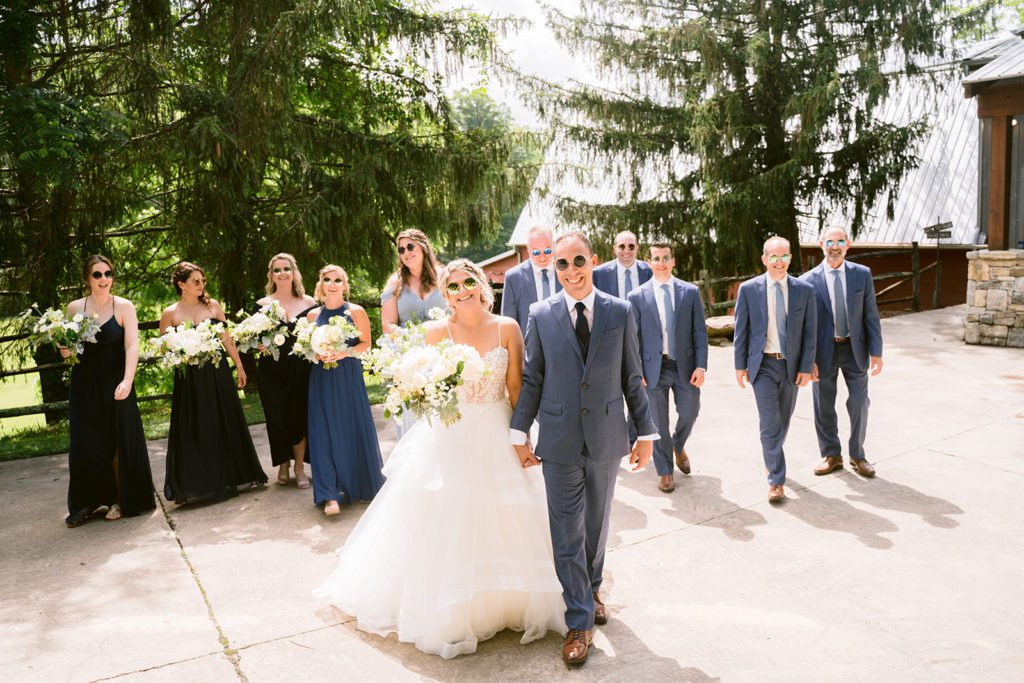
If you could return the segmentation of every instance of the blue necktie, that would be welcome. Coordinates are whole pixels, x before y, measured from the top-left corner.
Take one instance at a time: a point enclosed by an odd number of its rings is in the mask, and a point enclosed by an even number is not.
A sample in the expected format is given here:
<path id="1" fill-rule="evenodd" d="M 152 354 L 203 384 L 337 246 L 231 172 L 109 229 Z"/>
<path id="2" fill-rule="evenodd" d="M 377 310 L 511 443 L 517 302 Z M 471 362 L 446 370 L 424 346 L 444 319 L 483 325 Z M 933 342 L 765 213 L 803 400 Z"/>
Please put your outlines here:
<path id="1" fill-rule="evenodd" d="M 665 326 L 667 337 L 668 354 L 670 358 L 677 359 L 677 352 L 675 328 L 675 317 L 670 286 L 666 284 L 660 286 L 665 314 Z"/>
<path id="2" fill-rule="evenodd" d="M 631 277 L 631 271 L 628 269 L 625 270 L 624 284 L 622 298 L 626 297 L 633 287 Z"/>
<path id="3" fill-rule="evenodd" d="M 842 338 L 849 337 L 848 328 L 845 293 L 839 270 L 831 271 L 835 277 L 834 287 L 835 307 L 835 336 Z"/>
<path id="4" fill-rule="evenodd" d="M 541 272 L 542 284 L 542 291 L 543 299 L 546 299 L 550 297 L 550 285 L 547 270 L 542 268 Z"/>
<path id="5" fill-rule="evenodd" d="M 787 336 L 786 331 L 787 313 L 783 291 L 780 281 L 773 284 L 775 288 L 775 319 L 779 340 L 781 353 L 785 357 L 787 348 Z"/>

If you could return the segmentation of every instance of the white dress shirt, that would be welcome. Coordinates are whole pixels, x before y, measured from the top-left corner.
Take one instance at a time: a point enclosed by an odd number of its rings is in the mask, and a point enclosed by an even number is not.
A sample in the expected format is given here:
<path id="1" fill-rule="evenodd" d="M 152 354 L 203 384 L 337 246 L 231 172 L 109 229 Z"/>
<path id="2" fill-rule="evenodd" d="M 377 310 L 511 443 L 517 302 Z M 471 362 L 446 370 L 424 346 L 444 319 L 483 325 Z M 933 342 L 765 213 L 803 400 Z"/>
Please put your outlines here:
<path id="1" fill-rule="evenodd" d="M 548 276 L 549 292 L 549 296 L 556 293 L 556 289 L 555 278 L 553 269 L 550 265 L 544 269 L 540 268 L 535 264 L 531 264 L 531 268 L 533 272 L 537 301 L 542 301 L 546 298 L 543 293 L 543 284 L 541 272 L 546 271 Z"/>
<path id="2" fill-rule="evenodd" d="M 664 356 L 669 354 L 668 338 L 669 332 L 667 328 L 666 313 L 664 305 L 664 296 L 662 290 L 667 288 L 669 297 L 670 305 L 674 308 L 674 278 L 671 278 L 665 283 L 655 280 L 654 292 L 661 325 L 662 337 L 662 352 Z"/>
<path id="3" fill-rule="evenodd" d="M 592 288 L 589 294 L 581 300 L 585 307 L 584 314 L 587 320 L 589 328 L 593 331 L 593 313 L 596 296 L 596 290 Z M 563 289 L 564 299 L 567 306 L 571 323 L 575 328 L 577 312 L 575 307 L 579 300 L 575 299 L 571 296 Z M 509 432 L 510 438 L 511 445 L 524 445 L 527 441 L 527 433 L 520 430 L 510 428 Z M 649 435 L 636 437 L 639 440 L 656 440 L 660 438 L 658 434 L 656 433 Z"/>
<path id="4" fill-rule="evenodd" d="M 625 274 L 627 270 L 631 272 L 631 283 L 634 290 L 639 286 L 639 274 L 636 260 L 630 268 L 626 268 L 616 259 L 617 290 L 619 297 L 625 299 L 627 294 L 625 291 Z"/>
<path id="5" fill-rule="evenodd" d="M 784 353 L 779 338 L 775 314 L 775 285 L 776 281 L 766 275 L 766 291 L 768 318 L 767 325 L 767 333 L 764 353 Z M 782 287 L 783 296 L 787 312 L 788 312 L 788 276 L 779 281 Z"/>
<path id="6" fill-rule="evenodd" d="M 832 268 L 826 260 L 823 265 L 823 270 L 828 290 L 833 318 L 834 322 L 836 319 L 836 307 L 835 284 L 836 276 L 832 273 L 839 272 L 839 278 L 842 282 L 843 291 L 848 301 L 849 291 L 847 284 L 847 275 L 846 260 L 837 268 Z M 849 315 L 847 315 L 847 327 L 849 327 Z M 838 334 L 834 332 L 834 336 L 838 336 Z M 849 329 L 846 334 L 849 335 Z M 847 305 L 847 313 L 849 309 Z"/>

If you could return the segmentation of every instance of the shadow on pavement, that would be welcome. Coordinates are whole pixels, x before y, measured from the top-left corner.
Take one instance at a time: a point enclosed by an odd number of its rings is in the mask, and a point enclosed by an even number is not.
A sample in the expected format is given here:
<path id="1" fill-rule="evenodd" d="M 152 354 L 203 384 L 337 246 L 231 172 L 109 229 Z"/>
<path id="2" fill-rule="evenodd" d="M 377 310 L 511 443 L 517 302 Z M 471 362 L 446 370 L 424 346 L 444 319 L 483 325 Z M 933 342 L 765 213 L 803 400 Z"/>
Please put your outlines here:
<path id="1" fill-rule="evenodd" d="M 790 514 L 811 526 L 824 530 L 850 534 L 856 537 L 868 547 L 876 549 L 891 549 L 894 544 L 892 540 L 879 534 L 898 531 L 898 527 L 888 519 L 859 509 L 846 501 L 824 496 L 788 477 L 787 486 L 795 497 L 789 497 L 776 508 Z"/>
<path id="2" fill-rule="evenodd" d="M 934 527 L 941 528 L 956 528 L 960 523 L 948 515 L 964 514 L 963 510 L 955 504 L 940 498 L 928 495 L 903 484 L 899 484 L 877 477 L 868 480 L 852 475 L 841 477 L 842 481 L 855 492 L 846 496 L 848 500 L 867 504 L 877 508 L 911 513 L 920 516 L 923 521 Z"/>

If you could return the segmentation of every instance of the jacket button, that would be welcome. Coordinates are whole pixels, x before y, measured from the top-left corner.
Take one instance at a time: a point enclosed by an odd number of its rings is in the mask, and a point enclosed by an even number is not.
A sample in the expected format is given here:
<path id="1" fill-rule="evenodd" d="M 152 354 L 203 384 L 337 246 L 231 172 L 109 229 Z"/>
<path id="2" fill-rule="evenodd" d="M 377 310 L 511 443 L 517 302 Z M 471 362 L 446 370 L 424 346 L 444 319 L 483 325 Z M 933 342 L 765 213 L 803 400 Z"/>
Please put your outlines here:
<path id="1" fill-rule="evenodd" d="M 583 383 L 582 385 L 582 389 L 585 390 L 586 390 L 589 388 L 589 384 L 587 383 Z"/>
<path id="2" fill-rule="evenodd" d="M 586 415 L 590 413 L 589 409 L 585 408 L 583 408 L 581 412 L 582 412 L 583 415 Z"/>

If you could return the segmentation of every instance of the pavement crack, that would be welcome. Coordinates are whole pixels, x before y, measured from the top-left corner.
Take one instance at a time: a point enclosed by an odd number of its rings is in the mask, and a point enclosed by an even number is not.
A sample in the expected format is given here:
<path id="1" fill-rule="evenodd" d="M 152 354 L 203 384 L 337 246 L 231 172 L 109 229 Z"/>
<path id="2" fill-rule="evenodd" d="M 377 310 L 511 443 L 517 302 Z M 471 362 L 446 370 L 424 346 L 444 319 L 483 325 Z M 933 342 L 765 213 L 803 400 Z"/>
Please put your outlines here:
<path id="1" fill-rule="evenodd" d="M 191 561 L 179 535 L 175 522 L 161 497 L 157 495 L 166 524 L 172 532 L 173 537 L 179 548 L 180 554 L 196 585 L 207 609 L 208 616 L 218 635 L 218 640 L 222 648 L 222 652 L 231 663 L 241 683 L 248 683 L 248 678 L 241 669 L 239 651 L 231 647 L 230 642 L 220 625 L 200 577 Z"/>

